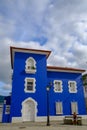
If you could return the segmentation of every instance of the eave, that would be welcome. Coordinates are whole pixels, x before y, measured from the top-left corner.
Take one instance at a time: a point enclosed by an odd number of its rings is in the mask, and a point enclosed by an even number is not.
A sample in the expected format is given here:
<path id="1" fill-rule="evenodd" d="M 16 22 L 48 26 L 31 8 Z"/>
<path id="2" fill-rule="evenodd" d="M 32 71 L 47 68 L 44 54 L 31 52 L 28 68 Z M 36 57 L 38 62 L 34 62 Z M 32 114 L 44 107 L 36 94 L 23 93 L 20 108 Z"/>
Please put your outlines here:
<path id="1" fill-rule="evenodd" d="M 75 73 L 82 73 L 86 71 L 83 69 L 73 68 L 65 67 L 61 67 L 51 66 L 47 66 L 47 71 L 62 72 L 68 72 L 72 73 L 70 72 Z"/>
<path id="2" fill-rule="evenodd" d="M 23 48 L 13 47 L 11 45 L 10 50 L 11 62 L 11 66 L 13 69 L 14 57 L 14 53 L 16 52 L 29 53 L 37 54 L 46 55 L 46 58 L 48 58 L 51 52 L 51 51 L 44 50 L 32 49 Z"/>

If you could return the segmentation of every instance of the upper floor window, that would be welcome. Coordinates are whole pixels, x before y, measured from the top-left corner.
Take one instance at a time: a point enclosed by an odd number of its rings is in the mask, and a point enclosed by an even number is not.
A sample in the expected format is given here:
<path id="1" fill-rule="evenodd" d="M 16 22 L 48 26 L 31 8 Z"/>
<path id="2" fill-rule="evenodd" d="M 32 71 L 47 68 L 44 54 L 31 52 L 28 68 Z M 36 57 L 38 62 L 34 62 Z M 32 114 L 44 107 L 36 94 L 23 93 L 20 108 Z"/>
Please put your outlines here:
<path id="1" fill-rule="evenodd" d="M 54 92 L 62 92 L 63 91 L 62 86 L 62 81 L 58 80 L 54 80 Z"/>
<path id="2" fill-rule="evenodd" d="M 25 69 L 26 73 L 35 73 L 36 71 L 36 61 L 31 57 L 29 57 L 26 61 Z"/>
<path id="3" fill-rule="evenodd" d="M 69 92 L 72 93 L 77 93 L 77 89 L 76 82 L 74 81 L 70 81 L 68 82 L 69 86 Z"/>
<path id="4" fill-rule="evenodd" d="M 36 89 L 35 88 L 36 84 L 35 86 L 35 79 L 33 78 L 25 78 L 25 90 L 24 88 L 25 92 L 27 92 L 34 93 Z"/>

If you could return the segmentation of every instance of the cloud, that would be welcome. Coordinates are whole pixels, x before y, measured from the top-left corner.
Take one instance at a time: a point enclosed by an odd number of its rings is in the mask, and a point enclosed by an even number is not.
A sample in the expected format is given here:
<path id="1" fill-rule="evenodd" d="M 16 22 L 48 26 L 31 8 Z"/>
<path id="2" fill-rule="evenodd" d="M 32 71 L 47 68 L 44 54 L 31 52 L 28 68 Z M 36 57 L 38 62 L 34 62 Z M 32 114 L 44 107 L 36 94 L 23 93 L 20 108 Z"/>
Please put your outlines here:
<path id="1" fill-rule="evenodd" d="M 9 84 L 5 84 L 3 87 L 3 89 L 7 90 L 11 90 L 11 85 Z"/>
<path id="2" fill-rule="evenodd" d="M 6 84 L 2 82 L 0 82 L 0 95 L 6 95 L 6 96 L 10 94 L 11 90 L 11 84 Z"/>
<path id="3" fill-rule="evenodd" d="M 0 51 L 0 81 L 4 83 L 5 84 L 0 91 L 4 90 L 4 94 L 8 93 L 9 89 L 7 92 L 4 86 L 8 86 L 8 84 L 11 84 L 11 70 L 10 55 L 10 51 L 9 47 L 12 46 L 22 47 L 29 48 L 42 49 L 51 50 L 52 52 L 49 58 L 48 59 L 48 64 L 51 65 L 71 67 L 82 68 L 87 68 L 87 37 L 87 0 L 82 0 L 84 1 L 78 0 L 47 0 L 1 0 L 0 3 L 0 46 L 1 44 Z M 10 89 L 10 87 L 6 87 L 8 88 Z"/>

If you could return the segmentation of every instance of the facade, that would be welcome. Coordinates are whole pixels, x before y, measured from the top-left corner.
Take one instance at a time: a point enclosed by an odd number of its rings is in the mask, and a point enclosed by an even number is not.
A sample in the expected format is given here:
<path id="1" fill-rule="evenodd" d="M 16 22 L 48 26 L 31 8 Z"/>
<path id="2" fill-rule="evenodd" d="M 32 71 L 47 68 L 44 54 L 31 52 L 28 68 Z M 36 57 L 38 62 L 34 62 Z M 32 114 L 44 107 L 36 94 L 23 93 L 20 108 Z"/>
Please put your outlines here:
<path id="1" fill-rule="evenodd" d="M 2 118 L 3 106 L 4 100 L 4 96 L 0 96 L 0 122 L 2 122 Z"/>
<path id="2" fill-rule="evenodd" d="M 84 91 L 85 100 L 86 106 L 86 114 L 87 112 L 87 74 L 83 74 L 82 79 L 83 79 Z"/>
<path id="3" fill-rule="evenodd" d="M 3 122 L 14 122 L 35 121 L 46 121 L 47 115 L 47 106 L 48 108 L 47 99 L 47 94 L 46 87 L 49 86 L 50 88 L 49 95 L 49 104 L 50 110 L 49 112 L 51 120 L 55 120 L 62 119 L 66 115 L 71 115 L 75 112 L 79 115 L 85 116 L 86 115 L 86 111 L 84 95 L 82 79 L 82 73 L 86 70 L 77 69 L 73 68 L 57 67 L 51 66 L 47 66 L 47 59 L 52 51 L 39 50 L 31 49 L 18 48 L 14 47 L 10 47 L 11 55 L 11 65 L 13 70 L 12 83 L 12 89 L 11 102 L 9 102 L 4 105 L 3 118 Z M 48 86 L 51 81 L 52 85 Z M 7 114 L 6 111 L 6 107 L 7 109 Z"/>

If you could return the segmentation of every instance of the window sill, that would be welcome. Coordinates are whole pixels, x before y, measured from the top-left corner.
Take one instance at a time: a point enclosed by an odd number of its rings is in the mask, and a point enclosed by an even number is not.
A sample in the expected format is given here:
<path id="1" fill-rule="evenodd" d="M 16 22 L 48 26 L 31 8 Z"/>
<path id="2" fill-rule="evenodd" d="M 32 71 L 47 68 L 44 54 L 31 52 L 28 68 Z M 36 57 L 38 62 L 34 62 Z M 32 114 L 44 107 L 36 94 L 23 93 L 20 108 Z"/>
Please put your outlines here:
<path id="1" fill-rule="evenodd" d="M 36 69 L 28 69 L 30 70 L 25 70 L 26 74 L 27 73 L 35 74 L 36 73 Z"/>

